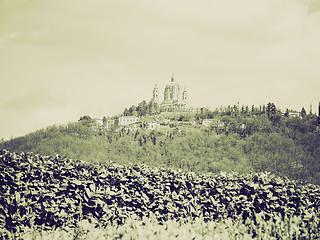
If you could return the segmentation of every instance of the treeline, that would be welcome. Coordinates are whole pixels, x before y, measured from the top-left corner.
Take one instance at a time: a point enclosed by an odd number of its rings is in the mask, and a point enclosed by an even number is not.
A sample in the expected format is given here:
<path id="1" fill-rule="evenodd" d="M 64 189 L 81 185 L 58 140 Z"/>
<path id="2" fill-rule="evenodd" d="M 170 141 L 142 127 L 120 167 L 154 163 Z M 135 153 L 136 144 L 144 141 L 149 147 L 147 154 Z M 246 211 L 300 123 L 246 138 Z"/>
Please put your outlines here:
<path id="1" fill-rule="evenodd" d="M 289 117 L 281 113 L 274 104 L 270 103 L 264 107 L 244 107 L 240 108 L 236 106 L 217 109 L 213 111 L 204 108 L 193 115 L 177 114 L 170 118 L 170 122 L 158 130 L 152 131 L 140 128 L 134 130 L 122 127 L 101 128 L 94 120 L 87 116 L 83 117 L 77 122 L 59 126 L 52 126 L 22 137 L 1 143 L 0 147 L 13 151 L 21 152 L 30 151 L 47 155 L 53 155 L 58 154 L 65 157 L 95 162 L 111 161 L 121 163 L 142 163 L 150 166 L 178 168 L 189 171 L 202 172 L 229 172 L 233 171 L 242 173 L 266 171 L 294 179 L 320 184 L 320 139 L 317 116 L 311 113 L 299 118 Z M 196 124 L 190 122 L 202 123 L 203 119 L 212 119 L 212 123 L 207 126 Z"/>
<path id="2" fill-rule="evenodd" d="M 211 119 L 218 116 L 230 116 L 235 118 L 240 117 L 248 117 L 266 115 L 271 122 L 275 123 L 279 123 L 281 119 L 282 114 L 281 110 L 277 109 L 275 104 L 270 102 L 266 105 L 262 105 L 256 108 L 253 104 L 251 107 L 242 105 L 240 108 L 240 106 L 236 104 L 232 106 L 230 105 L 226 107 L 218 108 L 213 111 L 208 110 L 210 109 L 205 108 L 201 108 L 199 113 L 197 114 L 197 118 L 206 119 Z M 289 109 L 286 110 L 286 114 L 285 116 L 289 117 Z"/>
<path id="3" fill-rule="evenodd" d="M 158 114 L 160 113 L 160 108 L 158 103 L 153 100 L 151 100 L 148 102 L 144 100 L 137 105 L 139 106 L 132 105 L 131 107 L 127 108 L 124 109 L 123 114 L 125 116 L 140 116 L 138 117 L 144 116 Z"/>
<path id="4" fill-rule="evenodd" d="M 211 111 L 207 108 L 200 108 L 199 112 L 198 117 L 204 119 L 210 119 L 218 115 L 226 115 L 236 117 L 240 115 L 245 116 L 259 115 L 266 114 L 273 117 L 278 120 L 281 116 L 281 110 L 277 109 L 274 103 L 269 102 L 267 105 L 262 105 L 256 108 L 253 104 L 251 107 L 242 105 L 241 108 L 238 103 L 232 106 L 230 105 L 226 107 L 217 108 L 213 111 Z M 144 100 L 140 102 L 137 106 L 133 105 L 130 107 L 124 109 L 123 114 L 125 116 L 145 116 L 160 113 L 160 108 L 158 103 L 152 99 L 148 102 Z M 304 117 L 307 115 L 304 106 L 300 112 L 302 117 Z M 290 110 L 286 108 L 285 116 L 289 116 Z"/>
<path id="5" fill-rule="evenodd" d="M 282 116 L 289 117 L 291 112 L 295 112 L 304 119 L 307 115 L 305 108 L 303 106 L 300 112 L 297 112 L 293 110 L 286 109 L 285 113 L 278 109 L 274 103 L 269 102 L 267 105 L 261 105 L 257 107 L 253 105 L 251 106 L 246 106 L 242 105 L 241 108 L 238 103 L 232 106 L 230 105 L 226 107 L 217 108 L 211 112 L 208 108 L 200 108 L 193 119 L 189 119 L 191 118 L 183 112 L 180 117 L 180 121 L 185 120 L 183 121 L 197 120 L 208 119 L 212 119 L 219 116 L 229 116 L 237 118 L 238 117 L 245 117 L 256 116 L 267 115 L 269 120 L 275 124 L 278 124 L 280 121 Z M 156 115 L 162 112 L 158 103 L 152 99 L 148 102 L 144 100 L 136 105 L 138 106 L 133 105 L 129 108 L 125 108 L 122 114 L 124 116 L 139 116 L 139 117 L 151 115 Z M 313 115 L 310 111 L 309 115 Z M 187 116 L 189 118 L 184 118 Z"/>

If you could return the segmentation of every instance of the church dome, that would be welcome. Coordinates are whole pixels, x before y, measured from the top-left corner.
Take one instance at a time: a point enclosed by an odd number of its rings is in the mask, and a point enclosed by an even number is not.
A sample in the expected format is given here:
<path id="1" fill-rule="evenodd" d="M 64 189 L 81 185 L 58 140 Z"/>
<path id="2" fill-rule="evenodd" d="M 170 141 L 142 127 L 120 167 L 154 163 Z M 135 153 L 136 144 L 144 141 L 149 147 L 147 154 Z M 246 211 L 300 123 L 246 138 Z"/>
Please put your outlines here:
<path id="1" fill-rule="evenodd" d="M 179 87 L 179 85 L 176 81 L 175 83 L 174 76 L 172 76 L 171 79 L 170 83 L 169 83 L 165 86 L 167 87 L 165 88 L 174 86 L 175 87 Z"/>
<path id="2" fill-rule="evenodd" d="M 180 88 L 179 84 L 175 82 L 174 77 L 172 75 L 171 82 L 166 85 L 164 93 L 164 101 L 178 101 L 180 98 Z"/>

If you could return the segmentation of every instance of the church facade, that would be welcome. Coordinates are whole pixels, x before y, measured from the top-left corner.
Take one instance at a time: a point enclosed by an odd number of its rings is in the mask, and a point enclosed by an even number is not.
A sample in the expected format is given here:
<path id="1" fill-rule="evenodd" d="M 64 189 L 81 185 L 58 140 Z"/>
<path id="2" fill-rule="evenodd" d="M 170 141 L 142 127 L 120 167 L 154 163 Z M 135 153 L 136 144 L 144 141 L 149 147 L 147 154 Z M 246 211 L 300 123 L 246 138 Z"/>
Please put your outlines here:
<path id="1" fill-rule="evenodd" d="M 187 102 L 188 98 L 188 94 L 186 88 L 182 89 L 180 85 L 175 81 L 174 76 L 175 75 L 172 75 L 170 83 L 167 84 L 164 91 L 164 98 L 162 102 L 160 104 L 159 99 L 159 90 L 156 84 L 153 90 L 153 97 L 152 99 L 159 104 L 160 110 L 162 112 L 186 112 L 195 111 L 197 110 L 189 106 Z"/>

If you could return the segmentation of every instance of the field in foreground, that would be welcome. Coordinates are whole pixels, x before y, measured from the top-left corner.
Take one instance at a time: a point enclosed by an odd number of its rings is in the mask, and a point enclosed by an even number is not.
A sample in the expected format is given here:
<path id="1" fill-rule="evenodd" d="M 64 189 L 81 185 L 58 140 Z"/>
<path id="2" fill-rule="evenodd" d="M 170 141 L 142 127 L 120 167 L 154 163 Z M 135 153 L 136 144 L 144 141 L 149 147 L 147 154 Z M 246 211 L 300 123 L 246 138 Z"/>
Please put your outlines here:
<path id="1" fill-rule="evenodd" d="M 78 227 L 66 231 L 61 229 L 49 231 L 35 231 L 30 229 L 25 232 L 18 235 L 19 238 L 27 240 L 36 239 L 59 239 L 63 240 L 76 239 L 164 239 L 213 239 L 218 240 L 239 239 L 259 239 L 263 240 L 268 239 L 319 239 L 319 218 L 313 218 L 312 221 L 305 221 L 298 217 L 282 219 L 281 217 L 274 217 L 266 221 L 262 218 L 262 214 L 258 214 L 256 223 L 249 219 L 244 222 L 240 221 L 235 221 L 229 218 L 218 222 L 212 221 L 206 222 L 201 218 L 186 223 L 170 220 L 160 225 L 154 218 L 149 218 L 142 220 L 128 220 L 122 225 L 111 225 L 105 228 L 95 228 L 95 225 L 86 220 L 79 223 Z"/>
<path id="2" fill-rule="evenodd" d="M 252 239 L 316 239 L 320 234 L 319 208 L 320 202 L 320 187 L 312 184 L 303 185 L 297 182 L 275 177 L 268 174 L 254 174 L 242 175 L 234 174 L 204 175 L 168 169 L 151 168 L 143 165 L 121 165 L 110 163 L 99 166 L 63 158 L 25 153 L 17 154 L 2 150 L 0 154 L 0 230 L 3 238 L 40 239 L 54 238 L 69 239 L 122 239 L 150 238 L 209 239 L 213 236 L 217 239 Z"/>

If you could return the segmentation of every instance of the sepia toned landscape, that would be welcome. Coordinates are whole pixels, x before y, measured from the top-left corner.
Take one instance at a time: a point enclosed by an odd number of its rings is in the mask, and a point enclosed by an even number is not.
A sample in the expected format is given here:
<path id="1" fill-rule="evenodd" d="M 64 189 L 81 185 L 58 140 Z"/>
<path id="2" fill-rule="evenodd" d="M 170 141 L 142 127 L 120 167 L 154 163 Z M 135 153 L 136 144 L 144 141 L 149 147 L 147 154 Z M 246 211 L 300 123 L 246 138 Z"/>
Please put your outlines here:
<path id="1" fill-rule="evenodd" d="M 314 0 L 248 0 L 202 1 L 182 0 L 154 2 L 142 0 L 133 1 L 76 1 L 0 0 L 0 74 L 1 84 L 0 105 L 0 239 L 320 239 L 320 100 L 319 96 L 320 34 L 320 4 Z"/>

